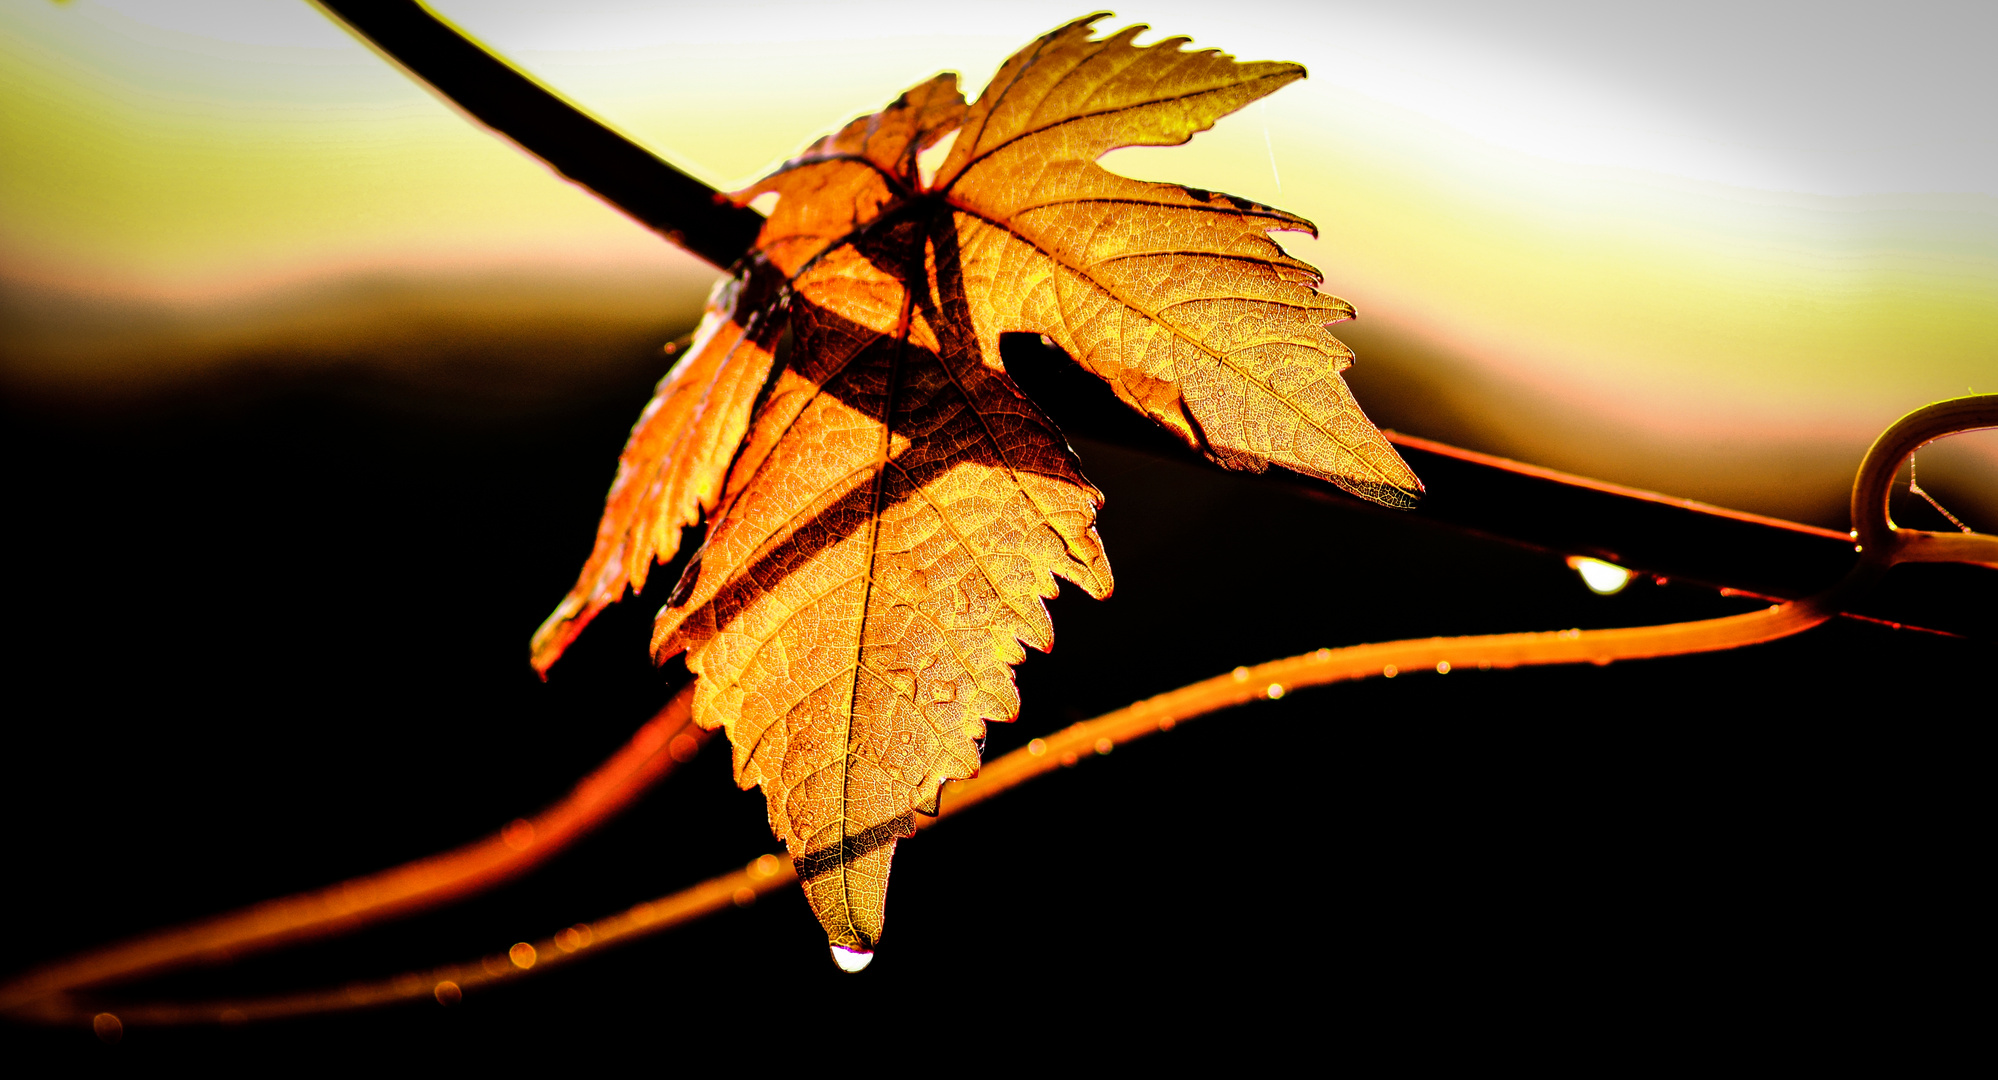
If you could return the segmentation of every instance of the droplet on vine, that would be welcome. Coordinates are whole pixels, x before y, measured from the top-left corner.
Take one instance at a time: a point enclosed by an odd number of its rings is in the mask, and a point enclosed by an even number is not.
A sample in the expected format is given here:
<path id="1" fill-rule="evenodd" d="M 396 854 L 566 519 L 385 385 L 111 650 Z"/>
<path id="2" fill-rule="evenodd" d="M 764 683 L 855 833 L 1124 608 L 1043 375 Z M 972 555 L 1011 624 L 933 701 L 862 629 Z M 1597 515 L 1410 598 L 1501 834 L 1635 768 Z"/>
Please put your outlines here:
<path id="1" fill-rule="evenodd" d="M 859 973 L 870 964 L 874 955 L 871 951 L 851 950 L 834 944 L 830 949 L 833 960 L 842 971 L 849 973 Z"/>
<path id="2" fill-rule="evenodd" d="M 1627 569 L 1605 561 L 1572 555 L 1567 561 L 1568 565 L 1577 572 L 1590 590 L 1600 595 L 1611 595 L 1621 591 L 1633 576 Z"/>

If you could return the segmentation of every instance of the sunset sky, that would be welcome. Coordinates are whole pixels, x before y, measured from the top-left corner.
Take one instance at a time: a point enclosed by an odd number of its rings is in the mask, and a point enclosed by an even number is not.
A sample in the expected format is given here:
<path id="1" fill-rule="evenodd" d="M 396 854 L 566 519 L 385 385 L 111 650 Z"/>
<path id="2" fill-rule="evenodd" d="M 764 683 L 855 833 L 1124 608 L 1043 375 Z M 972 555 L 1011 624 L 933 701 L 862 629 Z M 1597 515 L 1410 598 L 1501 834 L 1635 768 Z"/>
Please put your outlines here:
<path id="1" fill-rule="evenodd" d="M 1302 61 L 1312 75 L 1178 148 L 1118 152 L 1111 169 L 1236 193 L 1294 210 L 1319 223 L 1323 238 L 1282 237 L 1357 308 L 1355 388 L 1382 422 L 1580 472 L 1768 512 L 1824 517 L 1874 433 L 1904 411 L 1942 396 L 1998 389 L 1998 130 L 1987 114 L 1998 93 L 1998 9 L 1959 4 L 1532 4 L 1174 3 L 1122 9 L 1106 28 L 1137 20 L 1245 58 Z M 714 274 L 447 107 L 301 0 L 19 0 L 0 9 L 0 312 L 18 327 L 5 374 L 34 382 L 170 376 L 188 350 L 145 347 L 145 333 L 186 337 L 355 279 L 508 281 L 575 300 L 575 311 L 692 310 Z M 835 125 L 943 69 L 960 71 L 973 92 L 1010 51 L 1082 10 L 1065 4 L 511 2 L 442 0 L 432 7 L 564 94 L 706 181 L 738 187 Z M 1935 484 L 1998 513 L 1998 439 L 1933 452 Z M 149 327 L 87 349 L 111 325 Z"/>

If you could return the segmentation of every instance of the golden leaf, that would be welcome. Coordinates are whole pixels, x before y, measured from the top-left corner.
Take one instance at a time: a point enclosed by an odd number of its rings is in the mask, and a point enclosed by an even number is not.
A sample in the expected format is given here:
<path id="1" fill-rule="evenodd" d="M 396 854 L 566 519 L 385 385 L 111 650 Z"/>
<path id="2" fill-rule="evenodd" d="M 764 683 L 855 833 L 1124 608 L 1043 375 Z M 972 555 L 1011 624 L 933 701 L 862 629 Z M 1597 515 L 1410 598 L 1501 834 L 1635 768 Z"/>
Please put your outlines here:
<path id="1" fill-rule="evenodd" d="M 1112 580 L 1093 522 L 1101 502 L 1057 430 L 1006 376 L 997 343 L 1004 332 L 1044 333 L 1140 409 L 1225 466 L 1249 470 L 1280 464 L 1390 505 L 1411 505 L 1421 485 L 1355 405 L 1339 374 L 1352 356 L 1325 328 L 1353 314 L 1345 302 L 1317 293 L 1318 272 L 1283 253 L 1268 232 L 1311 229 L 1301 218 L 1239 199 L 1115 176 L 1095 161 L 1117 145 L 1182 143 L 1223 115 L 1304 74 L 1295 64 L 1240 64 L 1217 52 L 1184 52 L 1184 38 L 1137 48 L 1138 27 L 1092 41 L 1090 17 L 1056 30 L 1008 61 L 978 103 L 966 109 L 953 74 L 940 75 L 818 143 L 736 199 L 778 195 L 735 293 L 719 292 L 697 348 L 670 373 L 632 435 L 584 577 L 535 640 L 543 670 L 585 620 L 675 549 L 674 530 L 704 515 L 710 531 L 653 630 L 655 658 L 687 654 L 699 724 L 728 731 L 738 783 L 763 787 L 772 828 L 794 853 L 807 896 L 835 946 L 865 952 L 880 939 L 892 852 L 919 812 L 934 813 L 944 782 L 976 774 L 987 721 L 1012 722 L 1020 709 L 1012 671 L 1028 646 L 1052 647 L 1046 604 L 1064 577 L 1101 599 Z M 793 350 L 743 430 L 781 321 L 793 331 Z M 955 130 L 959 137 L 928 184 L 916 158 Z"/>
<path id="2" fill-rule="evenodd" d="M 769 378 L 775 342 L 784 325 L 769 311 L 777 299 L 777 277 L 767 270 L 720 282 L 710 297 L 703 321 L 685 355 L 671 368 L 637 421 L 622 453 L 593 550 L 576 583 L 531 640 L 531 663 L 543 676 L 589 621 L 623 594 L 628 583 L 633 592 L 642 590 L 653 562 L 668 562 L 677 554 L 683 526 L 696 524 L 715 507 L 724 474 L 745 434 L 754 400 Z"/>
<path id="3" fill-rule="evenodd" d="M 1360 410 L 1339 375 L 1353 356 L 1325 327 L 1354 316 L 1346 302 L 1314 291 L 1321 275 L 1268 239 L 1270 230 L 1316 231 L 1295 215 L 1234 197 L 1116 176 L 1095 163 L 1108 150 L 1127 145 L 1178 145 L 1227 114 L 1305 75 L 1295 63 L 1239 63 L 1217 51 L 1183 52 L 1184 37 L 1141 48 L 1130 43 L 1146 28 L 1136 25 L 1101 41 L 1088 38 L 1098 14 L 1060 28 L 1008 60 L 969 115 L 935 182 L 956 223 L 981 346 L 992 350 L 1005 330 L 1043 333 L 1111 385 L 1122 398 L 1225 467 L 1261 471 L 1271 462 L 1326 480 L 1362 497 L 1393 506 L 1413 506 L 1421 484 Z"/>

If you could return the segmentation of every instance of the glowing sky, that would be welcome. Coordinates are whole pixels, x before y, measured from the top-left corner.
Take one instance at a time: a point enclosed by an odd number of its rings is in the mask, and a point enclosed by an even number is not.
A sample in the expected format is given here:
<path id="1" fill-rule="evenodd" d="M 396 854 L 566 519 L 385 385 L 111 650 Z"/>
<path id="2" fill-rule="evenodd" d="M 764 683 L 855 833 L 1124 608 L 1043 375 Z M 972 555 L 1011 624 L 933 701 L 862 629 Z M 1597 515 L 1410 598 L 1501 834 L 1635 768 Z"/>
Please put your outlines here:
<path id="1" fill-rule="evenodd" d="M 1245 57 L 1300 60 L 1312 76 L 1180 148 L 1119 152 L 1113 169 L 1235 192 L 1297 211 L 1321 224 L 1323 240 L 1285 239 L 1359 309 L 1357 387 L 1442 387 L 1430 431 L 1597 475 L 1781 511 L 1781 485 L 1827 485 L 1892 417 L 1936 397 L 1998 388 L 1998 131 L 1987 111 L 1998 98 L 1998 5 L 1306 3 L 1150 3 L 1120 13 Z M 302 2 L 80 0 L 64 5 L 20 0 L 0 11 L 0 278 L 16 289 L 194 304 L 370 272 L 445 274 L 502 270 L 698 291 L 706 271 L 453 112 Z M 973 90 L 1012 49 L 1080 11 L 1067 3 L 986 4 L 439 0 L 436 9 L 592 111 L 711 183 L 738 186 L 847 117 L 872 110 L 938 69 L 960 70 Z M 1391 409 L 1394 421 L 1420 430 L 1424 415 Z"/>

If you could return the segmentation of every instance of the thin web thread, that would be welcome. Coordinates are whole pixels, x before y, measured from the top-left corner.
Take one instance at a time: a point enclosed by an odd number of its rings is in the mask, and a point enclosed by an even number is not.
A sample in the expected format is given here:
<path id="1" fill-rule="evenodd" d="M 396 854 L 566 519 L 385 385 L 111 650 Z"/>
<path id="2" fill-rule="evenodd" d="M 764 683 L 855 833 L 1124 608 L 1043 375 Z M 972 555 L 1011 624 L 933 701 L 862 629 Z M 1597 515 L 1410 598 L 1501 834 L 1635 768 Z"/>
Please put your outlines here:
<path id="1" fill-rule="evenodd" d="M 1909 493 L 1919 496 L 1962 532 L 1971 533 L 1975 531 L 1940 504 L 1930 493 L 1920 487 L 1916 480 L 1914 455 L 1909 456 Z"/>

